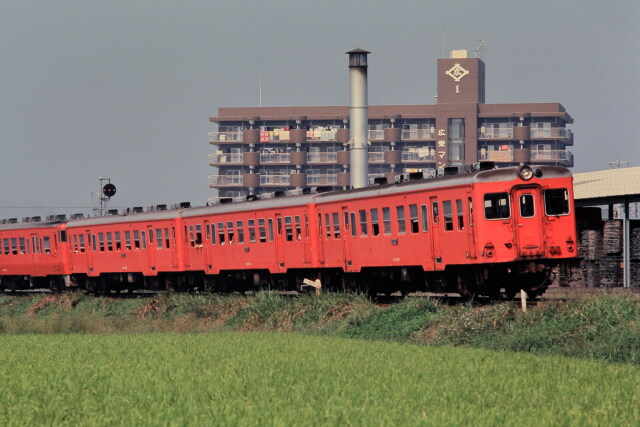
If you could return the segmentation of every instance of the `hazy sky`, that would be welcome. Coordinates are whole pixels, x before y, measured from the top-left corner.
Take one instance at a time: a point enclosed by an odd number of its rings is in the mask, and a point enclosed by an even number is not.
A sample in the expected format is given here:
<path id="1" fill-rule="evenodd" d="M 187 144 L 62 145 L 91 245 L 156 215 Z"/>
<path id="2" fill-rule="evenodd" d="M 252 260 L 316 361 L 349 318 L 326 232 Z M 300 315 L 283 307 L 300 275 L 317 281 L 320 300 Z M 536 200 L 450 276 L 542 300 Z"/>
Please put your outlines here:
<path id="1" fill-rule="evenodd" d="M 575 172 L 604 169 L 617 158 L 640 166 L 640 143 L 637 139 L 640 108 L 640 1 L 551 0 L 503 1 L 408 0 L 384 1 L 315 0 L 219 1 L 63 1 L 0 0 L 0 218 L 91 211 L 100 176 L 110 177 L 119 190 L 109 207 L 144 206 L 185 201 L 201 206 L 213 193 L 206 178 L 215 170 L 208 166 L 208 132 L 216 128 L 208 119 L 221 107 L 257 106 L 259 102 L 259 77 L 262 73 L 262 106 L 313 105 L 349 105 L 347 51 L 357 47 L 369 50 L 369 104 L 433 104 L 436 87 L 436 59 L 442 56 L 442 33 L 446 50 L 472 47 L 477 37 L 486 41 L 486 103 L 560 102 L 573 117 Z"/>

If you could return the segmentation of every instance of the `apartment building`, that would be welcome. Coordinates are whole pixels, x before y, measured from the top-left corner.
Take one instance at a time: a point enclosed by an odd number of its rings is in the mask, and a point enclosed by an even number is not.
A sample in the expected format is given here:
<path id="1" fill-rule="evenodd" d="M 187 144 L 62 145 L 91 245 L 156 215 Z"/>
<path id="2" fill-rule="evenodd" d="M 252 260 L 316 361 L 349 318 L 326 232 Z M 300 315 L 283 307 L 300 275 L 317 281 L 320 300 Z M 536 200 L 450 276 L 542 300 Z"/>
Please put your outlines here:
<path id="1" fill-rule="evenodd" d="M 369 131 L 369 179 L 384 177 L 391 182 L 398 175 L 421 171 L 426 176 L 445 166 L 469 166 L 478 161 L 494 161 L 498 167 L 526 162 L 573 167 L 573 154 L 566 149 L 573 144 L 573 134 L 567 127 L 573 120 L 560 103 L 485 104 L 485 66 L 483 60 L 468 57 L 467 51 L 452 51 L 450 57 L 437 60 L 438 82 L 437 103 L 429 105 L 370 105 L 368 109 Z M 218 125 L 218 129 L 208 134 L 215 151 L 209 155 L 209 163 L 216 170 L 209 178 L 209 186 L 218 190 L 218 195 L 209 200 L 214 202 L 221 198 L 237 197 L 312 187 L 331 187 L 337 189 L 348 187 L 350 182 L 349 159 L 349 106 L 294 106 L 290 107 L 263 107 L 219 108 L 218 115 L 209 119 Z"/>

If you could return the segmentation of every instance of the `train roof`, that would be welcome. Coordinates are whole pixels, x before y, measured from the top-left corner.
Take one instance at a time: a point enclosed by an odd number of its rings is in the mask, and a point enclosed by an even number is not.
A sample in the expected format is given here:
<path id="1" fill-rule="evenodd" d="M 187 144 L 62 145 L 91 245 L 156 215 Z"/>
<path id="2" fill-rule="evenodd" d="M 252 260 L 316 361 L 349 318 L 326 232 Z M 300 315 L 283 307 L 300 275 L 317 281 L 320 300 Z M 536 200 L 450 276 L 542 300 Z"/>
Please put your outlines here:
<path id="1" fill-rule="evenodd" d="M 355 199 L 414 191 L 460 186 L 489 182 L 511 181 L 517 178 L 519 167 L 508 167 L 439 177 L 406 181 L 397 183 L 369 186 L 364 188 L 282 197 L 267 198 L 238 203 L 230 203 L 211 206 L 123 214 L 67 220 L 67 228 L 73 228 L 124 223 L 171 220 L 178 217 L 189 218 L 207 215 L 293 207 L 310 204 L 314 204 L 338 201 L 346 199 Z M 54 227 L 65 221 L 49 221 L 51 222 L 6 224 L 0 226 L 0 230 L 11 229 L 38 228 Z M 543 171 L 543 178 L 566 177 L 572 176 L 566 168 L 550 166 L 535 166 Z"/>

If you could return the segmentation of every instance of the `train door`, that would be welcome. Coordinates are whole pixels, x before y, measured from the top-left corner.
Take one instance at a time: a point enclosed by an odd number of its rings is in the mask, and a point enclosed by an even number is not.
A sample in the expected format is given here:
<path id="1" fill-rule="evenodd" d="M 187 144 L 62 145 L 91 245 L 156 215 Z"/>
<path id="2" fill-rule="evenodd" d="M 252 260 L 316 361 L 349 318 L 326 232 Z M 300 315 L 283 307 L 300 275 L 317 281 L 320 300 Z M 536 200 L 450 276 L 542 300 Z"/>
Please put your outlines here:
<path id="1" fill-rule="evenodd" d="M 282 247 L 284 240 L 284 234 L 283 223 L 281 214 L 275 214 L 276 222 L 276 230 L 274 242 L 275 246 L 275 252 L 277 265 L 281 268 L 285 267 L 282 250 L 283 251 Z"/>
<path id="2" fill-rule="evenodd" d="M 156 274 L 156 255 L 157 245 L 153 238 L 157 237 L 154 234 L 154 230 L 151 226 L 147 226 L 147 232 L 145 238 L 148 238 L 148 242 L 146 243 L 147 251 L 147 259 L 150 270 Z"/>
<path id="3" fill-rule="evenodd" d="M 515 228 L 519 256 L 531 256 L 542 255 L 544 250 L 543 225 L 543 213 L 541 195 L 540 189 L 536 187 L 514 187 L 512 196 L 513 198 Z"/>
<path id="4" fill-rule="evenodd" d="M 468 250 L 469 248 L 468 257 L 471 259 L 476 259 L 475 235 L 474 226 L 475 226 L 473 217 L 474 211 L 472 193 L 467 191 L 467 204 L 466 204 L 468 216 L 467 225 L 467 230 Z M 464 212 L 462 216 L 465 216 Z M 457 214 L 460 215 L 460 213 Z"/>
<path id="5" fill-rule="evenodd" d="M 349 214 L 346 206 L 341 208 L 342 217 L 344 224 L 344 232 L 342 233 L 343 251 L 343 256 L 345 267 L 345 271 L 349 271 L 351 267 L 352 263 L 351 257 L 352 252 L 351 243 L 351 227 L 355 227 L 355 224 L 351 224 L 349 221 Z"/>
<path id="6" fill-rule="evenodd" d="M 42 258 L 41 251 L 39 245 L 39 239 L 38 234 L 33 233 L 31 236 L 31 246 L 32 260 L 35 272 L 34 275 L 38 275 L 41 269 L 42 263 Z"/>
<path id="7" fill-rule="evenodd" d="M 442 258 L 440 242 L 442 229 L 441 224 L 442 219 L 441 218 L 437 197 L 430 197 L 431 214 L 432 226 L 431 240 L 434 259 L 436 266 L 436 270 L 439 264 L 442 264 Z"/>
<path id="8" fill-rule="evenodd" d="M 94 265 L 93 264 L 93 254 L 96 250 L 96 238 L 97 238 L 95 234 L 91 234 L 91 230 L 86 230 L 87 241 L 87 245 L 85 253 L 86 255 L 86 261 L 87 267 L 86 269 L 88 276 L 93 276 Z"/>

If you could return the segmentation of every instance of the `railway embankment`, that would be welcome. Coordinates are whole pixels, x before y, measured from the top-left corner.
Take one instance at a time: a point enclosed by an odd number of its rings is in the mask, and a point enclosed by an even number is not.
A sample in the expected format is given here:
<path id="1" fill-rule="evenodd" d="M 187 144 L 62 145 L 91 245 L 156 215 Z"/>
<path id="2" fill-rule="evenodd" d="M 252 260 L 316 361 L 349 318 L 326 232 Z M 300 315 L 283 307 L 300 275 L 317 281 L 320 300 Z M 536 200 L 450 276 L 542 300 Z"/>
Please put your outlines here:
<path id="1" fill-rule="evenodd" d="M 279 331 L 295 333 L 330 335 L 365 339 L 409 342 L 420 345 L 445 345 L 478 347 L 487 349 L 590 358 L 605 361 L 640 364 L 640 299 L 625 296 L 607 295 L 567 301 L 555 301 L 532 307 L 525 313 L 521 312 L 519 304 L 512 302 L 479 305 L 469 304 L 444 304 L 430 298 L 408 298 L 394 304 L 374 304 L 365 297 L 354 294 L 331 294 L 291 297 L 269 292 L 261 292 L 252 297 L 184 294 L 161 294 L 144 298 L 126 297 L 94 297 L 81 293 L 0 295 L 0 334 L 121 334 L 167 332 L 202 333 L 220 331 Z"/>

